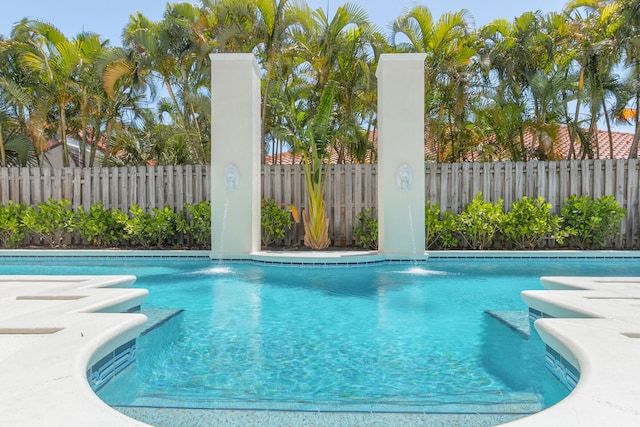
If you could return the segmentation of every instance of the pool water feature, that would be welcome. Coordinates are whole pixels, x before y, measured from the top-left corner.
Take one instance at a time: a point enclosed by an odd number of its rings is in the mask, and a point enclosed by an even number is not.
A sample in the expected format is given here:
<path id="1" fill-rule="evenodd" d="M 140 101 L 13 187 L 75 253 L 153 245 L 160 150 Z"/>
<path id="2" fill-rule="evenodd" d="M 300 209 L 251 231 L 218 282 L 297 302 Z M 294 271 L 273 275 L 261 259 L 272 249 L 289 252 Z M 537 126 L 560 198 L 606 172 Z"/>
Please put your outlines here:
<path id="1" fill-rule="evenodd" d="M 121 259 L 82 259 L 39 260 L 35 263 L 4 261 L 0 274 L 134 274 L 139 277 L 136 286 L 149 289 L 150 295 L 143 308 L 171 308 L 185 311 L 138 341 L 138 363 L 100 391 L 100 396 L 110 405 L 123 406 L 324 411 L 479 413 L 517 414 L 524 416 L 554 404 L 569 392 L 544 368 L 544 346 L 532 331 L 530 339 L 487 314 L 486 310 L 526 316 L 526 308 L 519 295 L 523 289 L 540 289 L 540 275 L 584 275 L 619 276 L 640 275 L 638 260 L 436 260 L 418 264 L 388 264 L 351 268 L 291 267 L 263 266 L 247 263 L 217 264 L 209 260 Z"/>

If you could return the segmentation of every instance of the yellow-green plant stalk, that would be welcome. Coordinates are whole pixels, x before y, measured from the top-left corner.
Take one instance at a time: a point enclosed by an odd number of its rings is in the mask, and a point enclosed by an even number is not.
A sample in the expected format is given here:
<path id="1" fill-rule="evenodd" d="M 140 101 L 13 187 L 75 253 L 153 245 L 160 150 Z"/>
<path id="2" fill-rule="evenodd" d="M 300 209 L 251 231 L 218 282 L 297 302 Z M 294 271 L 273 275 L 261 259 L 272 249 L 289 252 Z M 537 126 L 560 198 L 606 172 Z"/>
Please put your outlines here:
<path id="1" fill-rule="evenodd" d="M 307 208 L 303 213 L 303 221 L 305 233 L 304 238 L 304 242 L 305 246 L 315 249 L 326 249 L 330 244 L 328 233 L 329 219 L 325 207 L 324 199 L 327 181 L 326 177 L 329 169 L 329 164 L 325 169 L 324 174 L 322 174 L 322 161 L 316 157 L 306 164 L 305 171 L 305 181 L 307 193 Z M 320 160 L 319 165 L 314 166 L 314 160 Z M 317 177 L 320 179 L 313 179 Z"/>
<path id="2" fill-rule="evenodd" d="M 330 145 L 329 160 L 333 150 L 333 146 L 327 137 L 332 112 L 334 92 L 333 84 L 329 84 L 323 91 L 317 112 L 307 127 L 305 134 L 306 141 L 309 146 L 302 152 L 305 165 L 305 184 L 307 196 L 307 206 L 303 214 L 303 222 L 305 231 L 304 242 L 305 246 L 315 249 L 326 249 L 330 244 L 328 233 L 329 221 L 324 200 L 328 174 L 330 166 L 328 160 L 323 172 L 323 157 L 318 149 L 318 143 L 323 147 Z"/>

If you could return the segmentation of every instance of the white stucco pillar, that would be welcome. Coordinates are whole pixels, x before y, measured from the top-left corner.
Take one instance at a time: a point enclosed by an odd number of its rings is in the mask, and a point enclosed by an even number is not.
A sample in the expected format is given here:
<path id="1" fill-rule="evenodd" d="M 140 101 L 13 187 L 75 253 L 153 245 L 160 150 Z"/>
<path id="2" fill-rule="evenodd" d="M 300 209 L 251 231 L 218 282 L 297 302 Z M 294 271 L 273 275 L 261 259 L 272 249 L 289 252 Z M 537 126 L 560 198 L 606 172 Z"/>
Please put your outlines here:
<path id="1" fill-rule="evenodd" d="M 239 259 L 248 258 L 249 253 L 260 250 L 260 203 L 261 195 L 260 128 L 260 70 L 253 54 L 211 54 L 211 186 L 212 222 L 212 245 L 211 258 L 216 259 Z"/>
<path id="2" fill-rule="evenodd" d="M 425 198 L 424 165 L 424 68 L 425 54 L 382 54 L 379 60 L 376 76 L 378 81 L 378 192 L 379 252 L 389 258 L 404 259 L 416 259 L 424 257 L 425 249 L 425 229 L 424 220 Z"/>

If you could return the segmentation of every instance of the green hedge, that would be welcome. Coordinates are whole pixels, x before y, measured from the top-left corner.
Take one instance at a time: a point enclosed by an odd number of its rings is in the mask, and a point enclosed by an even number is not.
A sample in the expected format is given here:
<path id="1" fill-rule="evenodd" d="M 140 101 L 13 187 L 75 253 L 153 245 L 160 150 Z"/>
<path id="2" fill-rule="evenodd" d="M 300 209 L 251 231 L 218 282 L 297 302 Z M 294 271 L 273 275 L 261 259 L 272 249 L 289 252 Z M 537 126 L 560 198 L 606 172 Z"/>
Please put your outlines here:
<path id="1" fill-rule="evenodd" d="M 611 195 L 593 199 L 586 196 L 581 197 L 573 196 L 565 200 L 560 215 L 552 215 L 551 210 L 552 206 L 541 197 L 535 198 L 524 197 L 520 200 L 512 203 L 508 211 L 503 211 L 503 201 L 487 202 L 482 198 L 482 193 L 478 193 L 474 199 L 457 215 L 447 211 L 442 211 L 438 204 L 427 201 L 425 208 L 425 246 L 427 250 L 466 249 L 481 250 L 485 249 L 512 250 L 537 249 L 545 242 L 544 246 L 562 249 L 601 249 L 620 233 L 620 222 L 627 213 Z M 371 217 L 370 211 L 362 212 L 354 231 L 356 243 L 365 246 L 359 236 L 367 235 L 366 246 L 374 247 L 378 241 L 370 242 L 377 234 L 377 222 Z"/>
<path id="2" fill-rule="evenodd" d="M 611 195 L 593 199 L 587 196 L 565 198 L 560 215 L 552 215 L 550 205 L 541 196 L 536 199 L 525 197 L 513 203 L 507 211 L 503 211 L 503 201 L 486 202 L 480 193 L 457 215 L 440 209 L 438 205 L 428 201 L 425 207 L 425 245 L 427 249 L 537 249 L 546 241 L 545 247 L 580 249 L 600 249 L 619 234 L 621 221 L 627 213 Z M 75 246 L 101 248 L 112 247 L 166 248 L 171 247 L 210 248 L 211 218 L 211 205 L 206 201 L 193 205 L 187 205 L 182 212 L 174 212 L 168 207 L 147 212 L 133 203 L 127 212 L 116 209 L 105 209 L 100 202 L 85 211 L 82 207 L 72 211 L 69 201 L 51 199 L 35 206 L 10 203 L 0 206 L 0 248 L 27 247 L 34 244 L 55 247 Z M 292 208 L 287 206 L 281 208 L 272 200 L 264 200 L 261 217 L 263 245 L 281 242 L 292 225 Z M 369 209 L 360 213 L 354 231 L 355 244 L 371 250 L 377 247 L 378 223 Z"/>
<path id="3" fill-rule="evenodd" d="M 210 247 L 211 211 L 210 203 L 205 201 L 195 205 L 187 205 L 183 211 L 176 213 L 169 206 L 162 209 L 153 208 L 151 212 L 145 212 L 134 203 L 127 212 L 115 208 L 105 209 L 101 202 L 91 206 L 88 211 L 81 207 L 73 211 L 68 200 L 49 199 L 46 203 L 38 203 L 35 207 L 11 202 L 7 205 L 0 207 L 0 247 L 13 248 L 35 245 L 44 245 L 54 248 L 76 246 L 101 248 L 110 247 L 126 247 L 159 248 L 176 247 L 205 248 Z"/>

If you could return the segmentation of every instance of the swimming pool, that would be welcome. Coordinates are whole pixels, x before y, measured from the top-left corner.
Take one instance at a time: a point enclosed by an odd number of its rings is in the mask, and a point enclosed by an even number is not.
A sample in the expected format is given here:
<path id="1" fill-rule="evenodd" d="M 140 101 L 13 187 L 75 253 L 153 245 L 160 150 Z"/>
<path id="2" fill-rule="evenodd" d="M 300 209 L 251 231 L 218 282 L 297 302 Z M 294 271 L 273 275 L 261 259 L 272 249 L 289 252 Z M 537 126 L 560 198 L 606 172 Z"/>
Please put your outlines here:
<path id="1" fill-rule="evenodd" d="M 301 410 L 406 411 L 483 411 L 531 413 L 553 404 L 567 393 L 544 368 L 544 348 L 535 336 L 529 340 L 484 312 L 517 313 L 526 309 L 518 294 L 525 289 L 539 289 L 539 275 L 640 275 L 637 260 L 463 260 L 430 261 L 422 265 L 394 264 L 347 268 L 287 268 L 249 264 L 212 264 L 210 260 L 126 259 L 94 260 L 39 260 L 25 271 L 25 261 L 4 261 L 0 274 L 134 274 L 139 277 L 137 286 L 151 290 L 145 308 L 183 308 L 179 323 L 169 322 L 155 331 L 160 335 L 174 333 L 175 339 L 156 348 L 157 339 L 140 339 L 138 365 L 101 392 L 103 399 L 115 406 L 226 408 L 268 408 Z"/>

